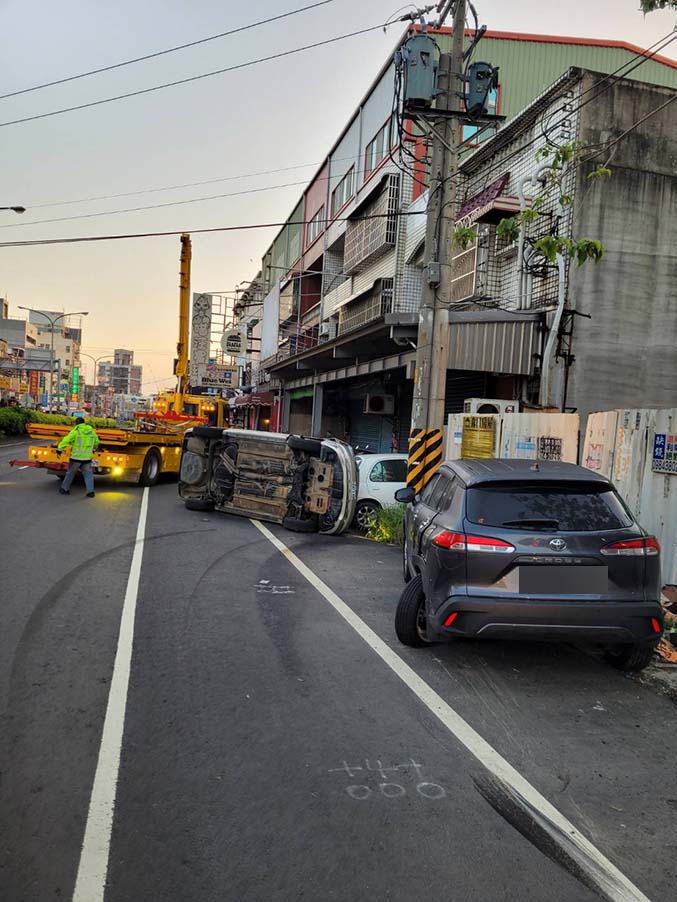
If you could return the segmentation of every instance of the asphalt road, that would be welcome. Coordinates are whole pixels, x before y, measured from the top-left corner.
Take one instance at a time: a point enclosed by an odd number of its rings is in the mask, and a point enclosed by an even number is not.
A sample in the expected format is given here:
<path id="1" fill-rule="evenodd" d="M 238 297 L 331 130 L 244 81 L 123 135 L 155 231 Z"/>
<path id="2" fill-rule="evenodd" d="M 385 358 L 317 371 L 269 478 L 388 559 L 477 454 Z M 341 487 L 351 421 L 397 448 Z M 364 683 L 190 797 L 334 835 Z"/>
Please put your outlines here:
<path id="1" fill-rule="evenodd" d="M 565 841 L 544 841 L 538 823 L 491 799 L 484 767 L 318 590 L 318 577 L 433 690 L 570 821 L 653 902 L 674 900 L 677 877 L 677 792 L 674 788 L 675 703 L 570 647 L 471 642 L 420 650 L 401 648 L 393 633 L 393 609 L 402 588 L 399 551 L 352 537 L 301 536 L 270 528 L 312 571 L 312 583 L 248 520 L 187 512 L 177 498 L 175 484 L 150 489 L 133 630 L 133 645 L 106 881 L 104 902 L 270 902 L 274 900 L 450 900 L 574 902 L 604 898 L 562 852 Z M 3 598 L 0 613 L 1 802 L 0 899 L 7 902 L 72 899 L 84 840 L 93 826 L 88 814 L 113 676 L 123 603 L 134 556 L 143 491 L 99 482 L 95 500 L 86 499 L 81 484 L 66 498 L 57 495 L 57 480 L 35 470 L 10 470 L 5 462 L 19 450 L 0 446 L 0 492 Z"/>

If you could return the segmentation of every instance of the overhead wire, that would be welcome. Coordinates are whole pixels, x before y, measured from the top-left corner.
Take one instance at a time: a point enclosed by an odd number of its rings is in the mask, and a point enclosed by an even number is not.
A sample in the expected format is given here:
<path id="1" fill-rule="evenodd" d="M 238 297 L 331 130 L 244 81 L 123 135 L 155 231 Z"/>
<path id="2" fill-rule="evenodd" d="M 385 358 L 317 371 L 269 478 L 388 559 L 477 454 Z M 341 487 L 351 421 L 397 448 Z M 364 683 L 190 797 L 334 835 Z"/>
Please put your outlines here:
<path id="1" fill-rule="evenodd" d="M 320 0 L 312 4 L 276 15 L 232 29 L 189 42 L 116 63 L 29 87 L 0 95 L 0 100 L 17 96 L 77 80 L 117 69 L 197 46 L 296 15 L 334 2 L 334 0 Z"/>
<path id="2" fill-rule="evenodd" d="M 372 26 L 299 47 L 258 58 L 234 65 L 138 90 L 54 110 L 47 112 L 0 122 L 0 128 L 25 123 L 98 106 L 151 93 L 180 85 L 186 84 L 282 58 L 298 53 L 324 46 L 341 41 L 387 27 L 384 23 Z"/>
<path id="3" fill-rule="evenodd" d="M 8 247 L 48 246 L 52 245 L 110 241 L 118 240 L 176 236 L 187 233 L 192 235 L 238 231 L 247 231 L 270 228 L 280 228 L 290 224 L 288 219 L 283 221 L 200 228 L 188 228 L 160 231 L 153 231 L 107 235 L 82 236 L 45 239 L 30 239 L 15 241 L 0 242 L 0 248 Z M 326 224 L 350 220 L 354 222 L 404 216 L 419 215 L 414 212 L 406 211 L 396 213 L 390 213 L 366 215 L 356 217 L 342 216 L 326 219 L 300 220 L 291 224 L 296 225 L 307 225 L 312 222 Z"/>
<path id="4" fill-rule="evenodd" d="M 325 161 L 320 161 L 270 169 L 260 171 L 173 185 L 141 189 L 131 191 L 64 200 L 38 204 L 32 204 L 26 201 L 26 209 L 31 210 L 59 206 L 71 205 L 95 201 L 142 195 L 199 186 L 255 177 L 287 171 L 320 166 Z M 343 158 L 333 158 L 332 162 L 342 160 L 353 159 L 353 156 Z"/>
<path id="5" fill-rule="evenodd" d="M 245 189 L 238 191 L 185 199 L 121 209 L 78 214 L 62 217 L 55 217 L 46 219 L 15 222 L 0 225 L 0 229 L 24 227 L 40 224 L 54 223 L 126 213 L 165 208 L 219 199 L 241 196 L 284 188 L 305 185 L 309 184 L 306 178 L 298 181 Z M 336 180 L 336 184 L 340 184 L 341 178 L 337 174 L 328 176 L 321 176 L 313 179 L 313 184 L 321 182 Z M 367 169 L 360 169 L 355 174 L 356 178 L 362 176 Z M 355 157 L 347 157 L 343 160 L 353 160 Z M 48 204 L 41 206 L 52 206 Z"/>

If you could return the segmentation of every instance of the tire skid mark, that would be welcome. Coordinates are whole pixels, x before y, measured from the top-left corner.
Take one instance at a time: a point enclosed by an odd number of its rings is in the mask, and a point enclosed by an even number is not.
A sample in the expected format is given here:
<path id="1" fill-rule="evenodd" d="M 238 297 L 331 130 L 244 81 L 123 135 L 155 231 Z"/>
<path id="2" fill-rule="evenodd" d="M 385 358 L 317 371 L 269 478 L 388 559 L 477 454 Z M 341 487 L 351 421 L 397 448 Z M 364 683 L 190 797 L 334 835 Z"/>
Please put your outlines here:
<path id="1" fill-rule="evenodd" d="M 609 872 L 600 868 L 596 860 L 590 856 L 562 829 L 534 807 L 515 789 L 495 775 L 485 775 L 480 777 L 473 776 L 473 781 L 477 790 L 493 809 L 534 846 L 548 858 L 601 898 L 610 902 L 618 902 L 628 898 L 625 886 L 615 880 Z"/>

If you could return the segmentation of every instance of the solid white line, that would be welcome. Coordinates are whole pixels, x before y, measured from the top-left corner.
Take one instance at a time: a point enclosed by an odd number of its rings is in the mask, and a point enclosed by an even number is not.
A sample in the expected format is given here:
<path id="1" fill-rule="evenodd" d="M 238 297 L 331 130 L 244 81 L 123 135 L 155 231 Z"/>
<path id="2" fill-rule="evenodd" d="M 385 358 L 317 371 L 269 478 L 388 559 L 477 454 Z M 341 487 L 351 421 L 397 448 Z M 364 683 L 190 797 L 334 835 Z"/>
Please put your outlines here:
<path id="1" fill-rule="evenodd" d="M 132 652 L 136 606 L 143 554 L 149 490 L 146 486 L 143 492 L 134 548 L 122 611 L 117 647 L 98 759 L 92 790 L 76 881 L 72 902 L 103 902 L 105 889 L 126 708 Z"/>
<path id="2" fill-rule="evenodd" d="M 398 655 L 329 587 L 281 541 L 260 522 L 251 520 L 253 524 L 330 604 L 383 661 L 476 759 L 493 775 L 513 789 L 538 813 L 567 838 L 565 844 L 556 839 L 587 873 L 609 900 L 616 902 L 651 902 L 644 894 L 478 733 Z"/>

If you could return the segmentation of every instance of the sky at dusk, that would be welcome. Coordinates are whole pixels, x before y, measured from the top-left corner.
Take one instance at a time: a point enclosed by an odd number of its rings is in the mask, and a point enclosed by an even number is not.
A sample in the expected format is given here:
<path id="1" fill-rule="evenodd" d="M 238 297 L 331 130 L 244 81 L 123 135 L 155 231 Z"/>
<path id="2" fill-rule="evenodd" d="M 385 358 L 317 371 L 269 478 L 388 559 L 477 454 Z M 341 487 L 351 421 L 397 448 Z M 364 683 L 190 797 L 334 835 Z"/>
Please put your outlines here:
<path id="1" fill-rule="evenodd" d="M 0 128 L 0 205 L 24 204 L 27 214 L 0 213 L 0 241 L 182 229 L 284 220 L 404 29 L 399 22 L 391 27 L 286 58 L 146 95 L 54 117 Z M 51 247 L 0 248 L 0 296 L 8 296 L 12 315 L 19 304 L 53 310 L 86 310 L 83 350 L 97 357 L 115 347 L 133 348 L 144 367 L 144 389 L 150 392 L 169 386 L 177 331 L 179 236 Z M 193 40 L 300 7 L 313 0 L 250 0 L 246 3 L 211 0 L 88 0 L 65 0 L 61 2 L 0 0 L 0 31 L 3 36 L 0 89 L 3 94 Z M 397 9 L 400 0 L 337 0 L 313 11 L 180 52 L 74 82 L 0 100 L 0 123 L 217 69 L 386 21 Z M 677 21 L 674 11 L 642 16 L 636 0 L 571 0 L 563 5 L 523 0 L 475 0 L 480 20 L 491 29 L 626 40 L 645 48 L 670 31 Z M 193 236 L 193 291 L 233 291 L 235 285 L 254 276 L 275 229 Z M 116 215 L 109 211 L 264 188 L 269 190 Z M 230 179 L 210 184 L 101 200 L 81 199 L 215 179 Z M 62 222 L 29 222 L 93 213 L 111 214 Z M 305 168 L 246 177 L 250 173 L 301 165 Z M 664 54 L 676 58 L 677 40 Z M 85 373 L 91 381 L 92 365 L 84 360 Z"/>

